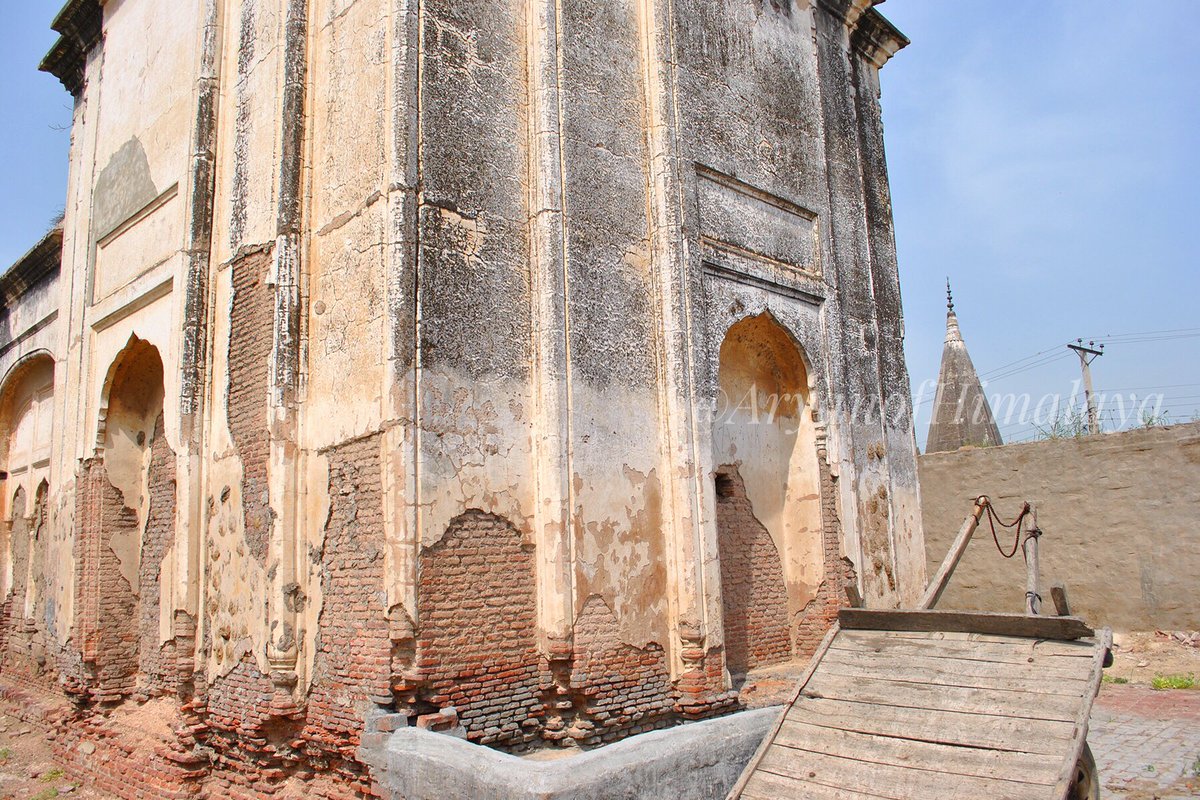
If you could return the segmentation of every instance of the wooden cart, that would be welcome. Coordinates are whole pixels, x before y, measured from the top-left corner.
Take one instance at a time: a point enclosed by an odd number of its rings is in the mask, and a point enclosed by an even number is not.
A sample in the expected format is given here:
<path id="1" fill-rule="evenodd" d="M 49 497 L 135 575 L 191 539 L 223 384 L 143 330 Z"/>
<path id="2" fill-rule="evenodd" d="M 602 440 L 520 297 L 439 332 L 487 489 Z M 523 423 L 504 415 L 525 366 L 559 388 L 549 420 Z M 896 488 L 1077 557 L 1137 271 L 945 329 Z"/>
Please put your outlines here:
<path id="1" fill-rule="evenodd" d="M 923 609 L 909 611 L 843 610 L 811 661 L 791 700 L 728 796 L 729 800 L 850 800 L 884 798 L 891 800 L 1080 800 L 1099 797 L 1099 781 L 1086 739 L 1091 708 L 1110 656 L 1111 631 L 1094 631 L 1076 617 L 958 612 L 926 610 L 938 599 L 982 513 L 978 504 L 922 601 Z M 1036 553 L 1032 559 L 1031 604 L 1037 599 Z"/>

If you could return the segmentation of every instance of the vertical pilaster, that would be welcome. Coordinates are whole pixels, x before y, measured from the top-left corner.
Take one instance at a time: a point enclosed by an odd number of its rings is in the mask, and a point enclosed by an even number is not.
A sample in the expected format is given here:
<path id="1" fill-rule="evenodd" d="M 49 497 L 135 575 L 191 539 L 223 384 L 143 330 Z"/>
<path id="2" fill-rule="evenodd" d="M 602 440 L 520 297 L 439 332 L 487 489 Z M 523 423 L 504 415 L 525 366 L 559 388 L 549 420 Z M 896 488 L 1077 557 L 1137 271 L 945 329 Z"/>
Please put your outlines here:
<path id="1" fill-rule="evenodd" d="M 176 658 L 181 677 L 189 676 L 195 657 L 194 649 L 202 583 L 200 572 L 201 532 L 205 530 L 205 398 L 210 378 L 211 348 L 211 262 L 221 57 L 223 33 L 222 3 L 217 0 L 205 0 L 202 7 L 200 50 L 195 89 L 196 113 L 193 123 L 191 161 L 188 173 L 186 267 L 183 290 L 179 421 L 180 451 L 176 459 L 185 479 L 177 481 L 177 493 L 173 581 L 163 599 L 173 604 L 173 634 L 176 641 Z"/>
<path id="2" fill-rule="evenodd" d="M 841 385 L 833 397 L 842 400 L 831 409 L 831 421 L 838 429 L 843 521 L 847 536 L 849 556 L 855 564 L 867 604 L 889 606 L 898 602 L 890 486 L 881 405 L 877 322 L 875 314 L 857 111 L 854 98 L 851 31 L 870 4 L 859 0 L 818 0 L 814 9 L 829 192 L 828 236 L 840 324 L 830 335 L 837 338 L 841 364 Z"/>
<path id="3" fill-rule="evenodd" d="M 300 539 L 303 535 L 303 455 L 299 447 L 301 372 L 304 361 L 302 267 L 304 248 L 304 186 L 302 181 L 307 114 L 308 0 L 287 0 L 283 36 L 283 77 L 276 241 L 269 280 L 274 296 L 273 340 L 268 375 L 271 440 L 269 466 L 271 506 L 275 512 L 269 556 L 268 629 L 269 640 L 267 655 L 278 703 L 296 686 L 299 643 L 295 598 L 298 588 Z"/>
<path id="4" fill-rule="evenodd" d="M 559 21 L 557 0 L 529 0 L 526 10 L 526 41 L 529 69 L 528 207 L 534 364 L 532 373 L 534 405 L 532 426 L 535 490 L 533 510 L 537 561 L 539 646 L 553 661 L 567 658 L 571 651 L 570 635 L 574 618 L 571 465 L 569 334 L 564 172 L 560 86 Z"/>
<path id="5" fill-rule="evenodd" d="M 382 438 L 384 498 L 386 614 L 394 647 L 412 649 L 415 633 L 420 537 L 420 509 L 418 493 L 419 388 L 418 339 L 418 268 L 419 136 L 420 0 L 395 0 L 391 7 L 390 38 L 391 67 L 388 97 L 391 107 L 389 144 L 386 279 L 388 309 L 384 385 L 386 427 Z M 394 674 L 409 665 L 395 664 Z"/>
<path id="6" fill-rule="evenodd" d="M 884 441 L 886 447 L 896 576 L 902 603 L 909 605 L 917 602 L 925 583 L 925 558 L 919 506 L 919 493 L 909 375 L 904 361 L 901 301 L 893 218 L 885 155 L 880 96 L 879 70 L 908 41 L 878 13 L 870 10 L 861 17 L 852 37 L 855 89 L 872 284 L 878 344 L 877 355 Z"/>
<path id="7" fill-rule="evenodd" d="M 648 227 L 651 241 L 651 258 L 659 300 L 658 337 L 660 417 L 663 421 L 663 484 L 669 512 L 664 515 L 669 582 L 668 613 L 673 636 L 670 651 L 673 677 L 703 670 L 709 626 L 704 567 L 706 552 L 698 469 L 702 461 L 697 452 L 691 295 L 691 239 L 684 222 L 687 166 L 681 154 L 677 101 L 671 0 L 644 0 L 640 3 L 649 177 Z"/>

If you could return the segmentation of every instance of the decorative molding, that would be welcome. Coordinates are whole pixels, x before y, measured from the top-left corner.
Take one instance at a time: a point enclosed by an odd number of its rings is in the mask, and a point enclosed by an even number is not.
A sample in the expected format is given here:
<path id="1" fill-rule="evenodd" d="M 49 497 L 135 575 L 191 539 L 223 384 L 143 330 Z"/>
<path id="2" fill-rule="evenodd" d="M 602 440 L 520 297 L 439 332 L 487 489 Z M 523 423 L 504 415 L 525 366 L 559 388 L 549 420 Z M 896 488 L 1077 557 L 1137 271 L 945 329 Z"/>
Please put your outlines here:
<path id="1" fill-rule="evenodd" d="M 165 280 L 138 294 L 129 301 L 110 311 L 90 324 L 93 331 L 98 332 L 110 327 L 118 322 L 147 307 L 156 301 L 170 294 L 173 287 L 173 276 L 168 276 Z"/>
<path id="2" fill-rule="evenodd" d="M 28 340 L 41 331 L 48 327 L 58 319 L 58 310 L 56 309 L 43 318 L 24 330 L 17 336 L 0 345 L 0 357 L 4 356 L 12 350 Z"/>
<path id="3" fill-rule="evenodd" d="M 878 68 L 882 68 L 889 59 L 909 44 L 910 40 L 878 11 L 871 9 L 862 15 L 851 35 L 851 45 L 853 50 L 864 57 Z"/>
<path id="4" fill-rule="evenodd" d="M 818 6 L 839 19 L 849 28 L 853 29 L 862 15 L 875 5 L 884 0 L 815 0 Z"/>
<path id="5" fill-rule="evenodd" d="M 29 290 L 50 276 L 56 275 L 60 272 L 63 235 L 61 223 L 45 235 L 42 240 L 8 269 L 0 278 L 0 314 L 4 313 Z"/>
<path id="6" fill-rule="evenodd" d="M 843 23 L 849 33 L 851 50 L 861 55 L 880 69 L 894 55 L 910 43 L 909 39 L 874 8 L 885 0 L 816 0 L 817 6 Z"/>
<path id="7" fill-rule="evenodd" d="M 96 245 L 101 249 L 105 247 L 172 200 L 178 195 L 179 185 L 177 181 L 144 206 L 132 214 L 98 239 Z"/>
<path id="8" fill-rule="evenodd" d="M 824 293 L 817 289 L 816 282 L 786 282 L 776 277 L 742 270 L 718 262 L 707 253 L 703 265 L 704 273 L 711 278 L 724 280 L 754 288 L 772 295 L 787 297 L 814 307 L 820 307 L 825 301 Z"/>
<path id="9" fill-rule="evenodd" d="M 69 0 L 50 25 L 61 36 L 39 65 L 39 69 L 54 75 L 73 96 L 78 97 L 82 92 L 85 81 L 85 69 L 87 54 L 102 41 L 103 15 L 102 0 Z"/>

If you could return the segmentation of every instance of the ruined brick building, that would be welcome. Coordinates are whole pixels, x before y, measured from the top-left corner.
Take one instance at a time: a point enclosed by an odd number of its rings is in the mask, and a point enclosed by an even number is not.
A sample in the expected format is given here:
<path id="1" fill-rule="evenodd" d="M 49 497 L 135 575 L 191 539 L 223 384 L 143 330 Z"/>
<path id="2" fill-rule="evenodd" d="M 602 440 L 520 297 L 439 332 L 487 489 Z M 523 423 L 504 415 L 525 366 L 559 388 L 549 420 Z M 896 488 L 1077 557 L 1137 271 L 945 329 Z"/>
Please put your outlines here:
<path id="1" fill-rule="evenodd" d="M 355 752 L 372 715 L 426 725 L 459 724 L 472 742 L 515 750 L 556 743 L 591 745 L 736 708 L 741 673 L 811 652 L 852 585 L 869 606 L 910 603 L 924 585 L 924 558 L 896 263 L 880 118 L 879 69 L 906 41 L 867 0 L 70 0 L 53 24 L 62 37 L 43 63 L 75 97 L 65 221 L 0 281 L 0 501 L 4 519 L 0 685 L 60 722 L 55 744 L 76 768 L 125 797 L 259 797 L 291 786 L 336 797 L 371 793 L 371 777 Z"/>

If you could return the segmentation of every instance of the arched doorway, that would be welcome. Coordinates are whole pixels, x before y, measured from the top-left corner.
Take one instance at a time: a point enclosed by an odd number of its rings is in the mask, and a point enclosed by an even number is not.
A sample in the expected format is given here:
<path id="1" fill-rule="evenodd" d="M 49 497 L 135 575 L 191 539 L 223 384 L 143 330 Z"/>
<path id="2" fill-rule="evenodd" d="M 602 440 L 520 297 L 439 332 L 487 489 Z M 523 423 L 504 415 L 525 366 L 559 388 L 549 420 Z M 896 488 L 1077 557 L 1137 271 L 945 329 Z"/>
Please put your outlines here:
<path id="1" fill-rule="evenodd" d="M 0 512 L 5 520 L 22 527 L 17 518 L 27 517 L 42 482 L 48 481 L 50 462 L 50 437 L 54 413 L 54 359 L 45 353 L 38 353 L 19 363 L 8 376 L 0 393 Z M 4 547 L 0 548 L 0 558 L 4 559 L 4 569 L 0 570 L 0 596 L 7 597 L 20 584 L 25 585 L 27 577 L 14 575 L 12 524 L 6 526 Z M 18 513 L 13 505 L 19 492 L 26 509 Z M 24 595 L 17 600 L 16 607 L 24 610 L 25 599 Z"/>
<path id="2" fill-rule="evenodd" d="M 796 646 L 796 621 L 806 605 L 816 596 L 824 571 L 820 484 L 807 362 L 791 334 L 768 312 L 736 322 L 728 331 L 719 351 L 720 408 L 713 429 L 718 547 L 720 558 L 726 664 L 735 679 L 750 669 L 791 659 Z"/>
<path id="3" fill-rule="evenodd" d="M 164 434 L 164 366 L 157 347 L 133 335 L 110 366 L 103 391 L 95 457 L 88 462 L 84 479 L 87 493 L 77 541 L 84 568 L 78 622 L 83 630 L 84 654 L 93 674 L 93 694 L 102 701 L 114 702 L 136 690 L 145 696 L 169 689 L 169 660 L 161 657 L 159 567 L 174 537 L 175 495 L 175 459 Z"/>

